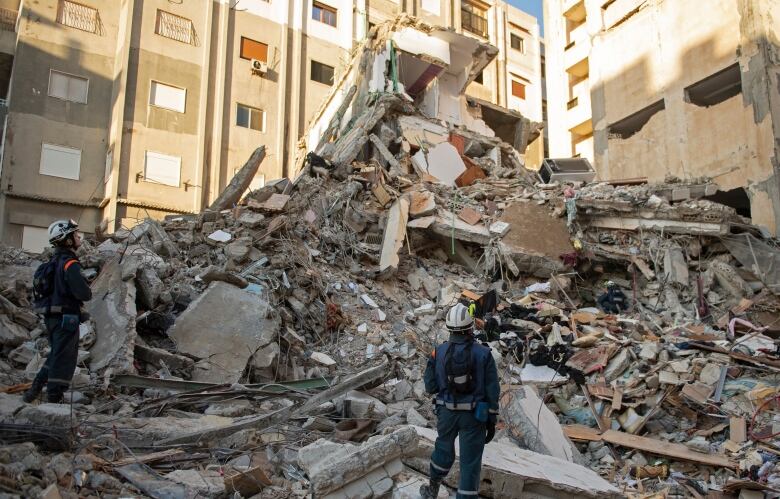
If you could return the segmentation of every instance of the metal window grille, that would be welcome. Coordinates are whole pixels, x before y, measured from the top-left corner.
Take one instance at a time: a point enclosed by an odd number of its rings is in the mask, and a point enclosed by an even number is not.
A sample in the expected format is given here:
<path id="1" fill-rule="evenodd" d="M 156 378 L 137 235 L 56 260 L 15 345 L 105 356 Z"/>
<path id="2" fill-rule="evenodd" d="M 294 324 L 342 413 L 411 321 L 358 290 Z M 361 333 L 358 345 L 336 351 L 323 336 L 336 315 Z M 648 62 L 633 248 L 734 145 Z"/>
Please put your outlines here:
<path id="1" fill-rule="evenodd" d="M 91 33 L 97 33 L 99 25 L 99 17 L 97 9 L 91 7 L 67 0 L 60 0 L 58 14 L 57 22 L 64 25 Z"/>
<path id="2" fill-rule="evenodd" d="M 8 9 L 0 8 L 0 29 L 8 31 L 15 31 L 18 12 Z"/>
<path id="3" fill-rule="evenodd" d="M 191 20 L 159 9 L 158 11 L 155 33 L 168 38 L 188 44 L 192 44 L 194 39 L 193 32 L 193 24 Z"/>

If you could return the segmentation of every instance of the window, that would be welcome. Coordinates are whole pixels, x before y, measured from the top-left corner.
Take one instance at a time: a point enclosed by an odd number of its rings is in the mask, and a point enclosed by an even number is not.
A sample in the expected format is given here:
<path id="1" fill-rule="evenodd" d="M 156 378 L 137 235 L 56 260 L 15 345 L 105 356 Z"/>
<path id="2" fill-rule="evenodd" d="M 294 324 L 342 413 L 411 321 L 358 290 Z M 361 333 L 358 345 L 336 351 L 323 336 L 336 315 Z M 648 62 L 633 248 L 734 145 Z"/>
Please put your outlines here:
<path id="1" fill-rule="evenodd" d="M 14 32 L 16 31 L 16 27 L 18 12 L 10 9 L 0 8 L 0 30 L 4 30 Z"/>
<path id="2" fill-rule="evenodd" d="M 50 73 L 48 96 L 79 103 L 87 104 L 88 86 L 88 79 L 53 70 Z"/>
<path id="3" fill-rule="evenodd" d="M 525 53 L 524 38 L 514 34 L 510 34 L 510 44 L 512 49 L 517 50 L 522 53 Z"/>
<path id="4" fill-rule="evenodd" d="M 337 27 L 337 9 L 315 1 L 312 8 L 312 19 L 313 19 L 333 27 Z"/>
<path id="5" fill-rule="evenodd" d="M 245 37 L 241 37 L 240 58 L 249 60 L 254 59 L 267 62 L 268 45 Z"/>
<path id="6" fill-rule="evenodd" d="M 22 249 L 35 253 L 41 253 L 50 245 L 48 240 L 49 238 L 47 228 L 30 226 L 23 226 L 22 231 Z"/>
<path id="7" fill-rule="evenodd" d="M 526 85 L 518 81 L 512 80 L 511 91 L 512 95 L 521 99 L 526 99 Z"/>
<path id="8" fill-rule="evenodd" d="M 236 125 L 241 127 L 248 128 L 259 131 L 265 131 L 265 114 L 263 110 L 240 104 L 237 104 Z"/>
<path id="9" fill-rule="evenodd" d="M 167 155 L 146 150 L 144 178 L 147 181 L 175 187 L 179 187 L 180 183 L 181 162 L 181 158 Z"/>
<path id="10" fill-rule="evenodd" d="M 51 144 L 44 143 L 42 146 L 39 174 L 74 180 L 79 180 L 80 170 L 81 150 L 73 148 Z"/>
<path id="11" fill-rule="evenodd" d="M 152 80 L 150 92 L 150 105 L 175 111 L 181 113 L 185 113 L 186 93 L 186 89 L 171 86 Z"/>
<path id="12" fill-rule="evenodd" d="M 480 84 L 484 84 L 484 71 L 481 71 L 475 78 L 474 80 L 475 82 Z"/>
<path id="13" fill-rule="evenodd" d="M 461 8 L 462 29 L 474 33 L 483 37 L 487 37 L 487 13 L 486 9 L 471 3 L 464 1 Z"/>
<path id="14" fill-rule="evenodd" d="M 189 44 L 193 44 L 194 36 L 194 32 L 192 20 L 158 9 L 155 29 L 155 33 L 164 37 L 184 43 Z"/>
<path id="15" fill-rule="evenodd" d="M 334 81 L 334 68 L 325 64 L 312 60 L 311 63 L 311 80 L 312 80 L 329 85 L 333 85 Z"/>
<path id="16" fill-rule="evenodd" d="M 84 31 L 91 33 L 97 33 L 99 25 L 99 17 L 97 9 L 81 4 L 67 0 L 60 0 L 58 7 L 57 20 L 58 23 Z"/>
<path id="17" fill-rule="evenodd" d="M 742 90 L 741 83 L 741 73 L 739 63 L 736 63 L 705 78 L 684 89 L 685 95 L 685 101 L 700 106 L 707 107 L 718 104 L 730 98 L 740 94 Z"/>

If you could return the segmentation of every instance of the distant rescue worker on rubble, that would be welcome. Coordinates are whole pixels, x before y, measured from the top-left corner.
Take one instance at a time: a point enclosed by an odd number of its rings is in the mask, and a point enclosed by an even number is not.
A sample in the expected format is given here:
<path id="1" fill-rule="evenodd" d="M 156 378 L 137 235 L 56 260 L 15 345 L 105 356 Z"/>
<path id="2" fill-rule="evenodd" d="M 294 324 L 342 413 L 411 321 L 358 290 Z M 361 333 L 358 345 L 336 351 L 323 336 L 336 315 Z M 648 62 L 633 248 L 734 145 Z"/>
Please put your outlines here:
<path id="1" fill-rule="evenodd" d="M 626 297 L 622 290 L 618 287 L 616 283 L 610 280 L 611 281 L 607 281 L 607 291 L 598 297 L 598 305 L 604 312 L 608 313 L 617 314 L 624 310 L 628 310 L 628 306 Z"/>
<path id="2" fill-rule="evenodd" d="M 44 364 L 37 374 L 31 386 L 23 395 L 23 401 L 30 403 L 39 396 L 45 384 L 47 384 L 47 401 L 51 403 L 62 403 L 64 396 L 64 392 L 69 388 L 77 363 L 79 335 L 79 324 L 89 316 L 81 310 L 83 303 L 91 299 L 92 295 L 89 284 L 82 274 L 80 264 L 75 252 L 80 246 L 82 239 L 77 223 L 72 220 L 57 220 L 48 227 L 49 241 L 54 247 L 55 251 L 50 261 L 39 266 L 35 273 L 33 291 L 36 312 L 43 315 L 51 350 Z"/>
<path id="3" fill-rule="evenodd" d="M 483 448 L 494 437 L 498 411 L 498 402 L 500 389 L 496 365 L 489 348 L 474 341 L 474 320 L 466 306 L 459 303 L 450 308 L 446 317 L 446 326 L 450 333 L 449 341 L 437 346 L 428 360 L 424 378 L 426 392 L 436 394 L 435 407 L 438 434 L 430 463 L 430 484 L 421 486 L 420 493 L 423 499 L 437 498 L 441 482 L 447 475 L 455 460 L 455 440 L 459 435 L 460 449 L 460 479 L 456 498 L 469 498 L 478 496 Z"/>

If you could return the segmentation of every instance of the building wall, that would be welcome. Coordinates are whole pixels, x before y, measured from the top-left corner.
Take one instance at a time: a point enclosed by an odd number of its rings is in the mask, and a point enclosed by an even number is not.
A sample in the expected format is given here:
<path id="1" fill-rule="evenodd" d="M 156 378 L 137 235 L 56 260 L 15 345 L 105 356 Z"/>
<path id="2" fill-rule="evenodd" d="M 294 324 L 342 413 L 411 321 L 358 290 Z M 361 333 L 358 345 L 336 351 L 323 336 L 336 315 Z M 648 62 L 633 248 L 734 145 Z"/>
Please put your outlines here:
<path id="1" fill-rule="evenodd" d="M 0 29 L 0 52 L 16 56 L 0 61 L 0 75 L 13 64 L 7 123 L 0 176 L 0 238 L 5 244 L 22 244 L 25 223 L 31 227 L 24 239 L 61 216 L 74 216 L 89 233 L 98 225 L 109 231 L 147 216 L 160 217 L 169 212 L 197 212 L 213 201 L 258 145 L 266 145 L 267 153 L 253 186 L 286 175 L 295 153 L 297 141 L 329 92 L 331 86 L 311 80 L 312 60 L 334 67 L 336 81 L 348 63 L 352 48 L 364 38 L 370 23 L 378 24 L 405 12 L 434 24 L 461 29 L 461 0 L 316 0 L 337 10 L 336 28 L 312 18 L 314 0 L 295 1 L 242 0 L 239 7 L 233 1 L 173 2 L 166 0 L 78 0 L 82 4 L 98 9 L 100 21 L 97 33 L 88 33 L 56 22 L 60 0 L 0 0 L 0 9 L 22 9 L 16 32 Z M 488 40 L 500 48 L 500 56 L 485 71 L 484 85 L 473 84 L 468 92 L 481 98 L 519 110 L 534 120 L 541 120 L 538 27 L 536 20 L 498 0 L 488 0 Z M 78 181 L 39 174 L 43 142 L 82 149 Z M 48 96 L 49 71 L 53 69 L 89 78 L 89 94 L 85 105 Z M 181 158 L 180 185 L 163 185 L 146 176 L 147 151 Z M 187 44 L 157 34 L 158 9 L 191 20 L 193 41 Z M 187 90 L 184 113 L 157 107 L 150 103 L 151 80 Z M 268 72 L 262 76 L 252 72 L 250 61 L 240 58 L 241 36 L 268 44 Z M 236 125 L 238 103 L 264 111 L 264 129 L 256 130 Z M 529 32 L 524 54 L 509 49 L 509 20 Z M 524 100 L 508 97 L 509 71 L 531 81 Z"/>
<path id="2" fill-rule="evenodd" d="M 690 179 L 710 176 L 723 191 L 744 188 L 750 200 L 753 221 L 777 233 L 780 216 L 780 197 L 778 193 L 778 128 L 780 91 L 773 59 L 780 53 L 776 28 L 778 5 L 771 1 L 711 0 L 704 9 L 701 3 L 687 0 L 674 2 L 618 0 L 604 8 L 598 0 L 584 0 L 586 34 L 566 32 L 566 12 L 576 1 L 554 1 L 544 3 L 548 45 L 547 70 L 560 78 L 547 78 L 551 155 L 564 157 L 576 153 L 592 156 L 600 179 L 646 177 L 651 181 L 661 181 L 668 176 Z M 737 67 L 734 82 L 742 87 L 739 93 L 716 103 L 699 102 L 687 92 L 697 84 L 730 67 Z M 580 56 L 577 52 L 580 39 L 589 65 L 589 80 L 575 87 L 580 105 L 566 110 L 569 89 L 564 86 L 566 71 Z M 571 128 L 590 115 L 593 135 L 577 143 L 571 139 Z M 588 108 L 580 110 L 584 94 L 589 97 Z M 575 38 L 574 46 L 564 47 Z"/>

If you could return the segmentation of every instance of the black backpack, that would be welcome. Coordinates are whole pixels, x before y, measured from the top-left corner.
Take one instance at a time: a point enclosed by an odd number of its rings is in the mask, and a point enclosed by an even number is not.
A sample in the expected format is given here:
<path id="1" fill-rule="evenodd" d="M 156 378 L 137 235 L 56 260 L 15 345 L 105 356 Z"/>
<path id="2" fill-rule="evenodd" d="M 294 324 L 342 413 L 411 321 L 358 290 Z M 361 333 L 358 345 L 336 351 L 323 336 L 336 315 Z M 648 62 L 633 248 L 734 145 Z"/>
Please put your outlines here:
<path id="1" fill-rule="evenodd" d="M 56 271 L 59 260 L 55 255 L 47 262 L 39 265 L 34 274 L 33 281 L 33 304 L 36 311 L 41 312 L 47 312 L 51 305 L 51 299 L 55 289 L 55 283 Z"/>
<path id="2" fill-rule="evenodd" d="M 469 341 L 466 345 L 459 353 L 453 353 L 458 344 L 449 343 L 445 356 L 445 372 L 447 379 L 449 391 L 454 395 L 467 395 L 473 393 L 475 389 L 475 382 L 473 372 L 473 362 L 472 353 L 473 341 Z"/>

